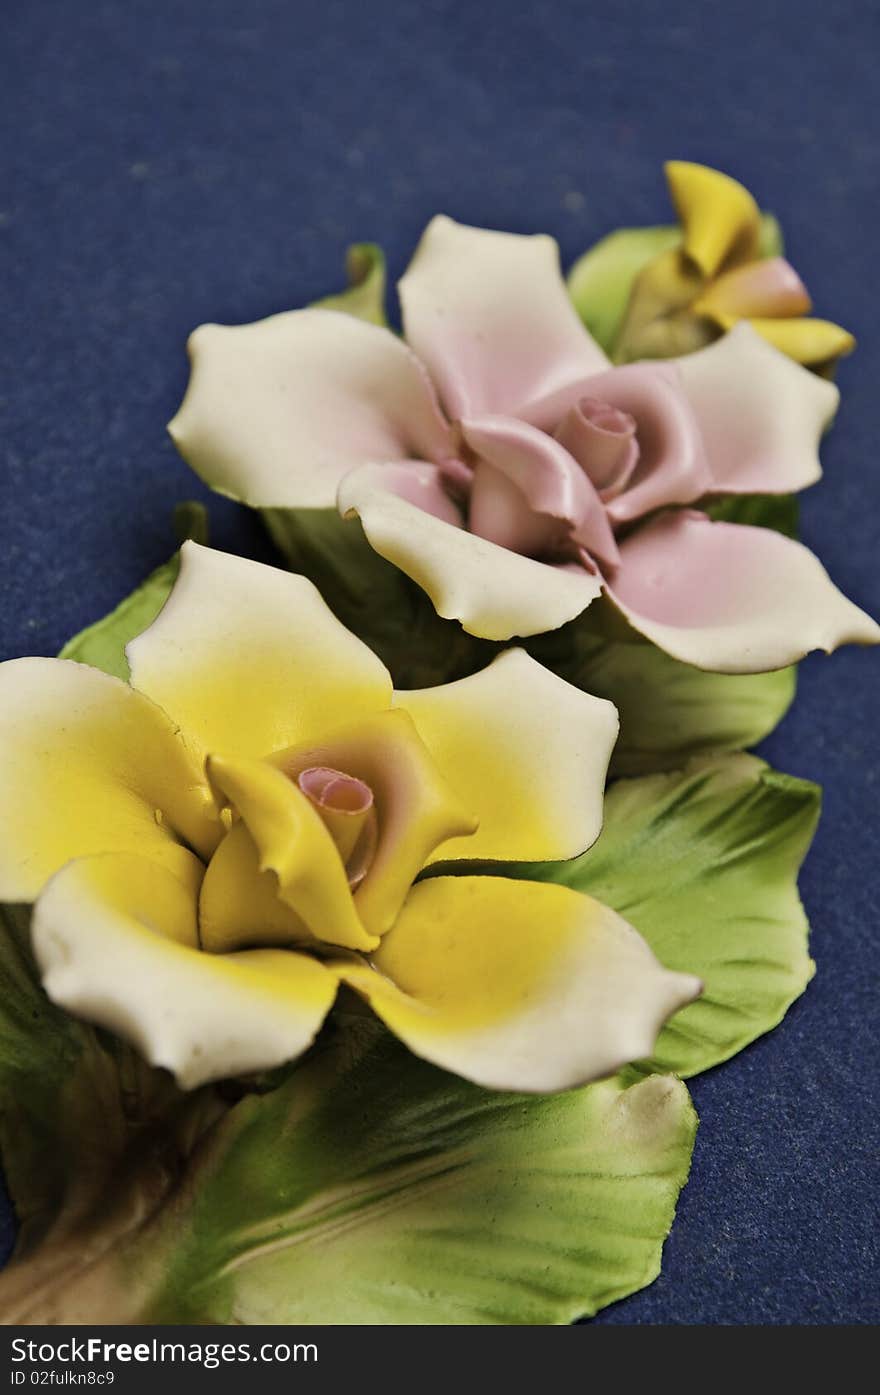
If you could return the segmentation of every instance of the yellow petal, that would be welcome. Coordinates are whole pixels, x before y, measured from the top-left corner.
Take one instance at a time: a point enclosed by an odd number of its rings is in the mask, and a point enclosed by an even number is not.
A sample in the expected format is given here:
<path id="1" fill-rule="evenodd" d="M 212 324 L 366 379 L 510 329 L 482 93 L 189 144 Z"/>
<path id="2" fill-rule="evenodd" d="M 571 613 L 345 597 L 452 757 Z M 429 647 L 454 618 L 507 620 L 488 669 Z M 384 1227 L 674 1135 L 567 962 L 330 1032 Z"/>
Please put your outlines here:
<path id="1" fill-rule="evenodd" d="M 699 271 L 681 257 L 680 246 L 663 251 L 653 258 L 640 272 L 634 283 L 630 300 L 632 306 L 638 308 L 638 324 L 641 325 L 690 307 L 705 282 Z M 629 312 L 627 323 L 632 316 Z"/>
<path id="2" fill-rule="evenodd" d="M 615 706 L 572 687 L 520 650 L 508 650 L 479 674 L 439 687 L 394 694 L 394 704 L 408 711 L 435 761 L 468 809 L 477 815 L 480 824 L 475 836 L 450 840 L 439 847 L 433 860 L 451 858 L 518 860 L 566 859 L 580 853 L 595 840 L 601 828 L 605 775 L 619 725 Z"/>
<path id="3" fill-rule="evenodd" d="M 312 1042 L 335 997 L 338 980 L 331 970 L 304 955 L 278 950 L 248 951 L 221 957 L 197 949 L 196 900 L 202 869 L 194 857 L 178 876 L 145 858 L 123 854 L 81 859 L 66 865 L 49 883 L 35 906 L 33 925 L 34 950 L 48 996 L 68 1010 L 131 1040 L 151 1064 L 171 1070 L 183 1088 L 192 1088 L 208 1081 L 269 1069 L 298 1056 Z"/>
<path id="4" fill-rule="evenodd" d="M 671 196 L 683 229 L 685 250 L 706 276 L 713 276 L 727 260 L 749 260 L 757 254 L 761 212 L 749 191 L 731 177 L 708 167 L 688 162 L 672 161 L 664 166 Z"/>
<path id="5" fill-rule="evenodd" d="M 465 876 L 431 878 L 416 885 L 394 926 L 369 965 L 335 964 L 341 978 L 369 1000 L 377 1014 L 416 1054 L 489 1088 L 555 1092 L 608 1075 L 628 1062 L 648 1056 L 665 1019 L 700 993 L 699 980 L 664 970 L 640 936 L 611 909 L 566 887 L 495 878 Z"/>
<path id="6" fill-rule="evenodd" d="M 207 765 L 212 784 L 240 815 L 258 850 L 260 872 L 273 872 L 278 880 L 278 896 L 306 925 L 316 939 L 347 948 L 365 950 L 375 947 L 379 940 L 367 933 L 355 908 L 343 863 L 332 837 L 311 802 L 282 771 L 265 762 L 210 757 Z M 249 943 L 243 926 L 244 938 L 237 943 Z"/>
<path id="7" fill-rule="evenodd" d="M 366 929 L 376 936 L 389 930 L 415 878 L 438 846 L 447 845 L 450 838 L 469 847 L 478 820 L 454 783 L 450 784 L 443 759 L 434 760 L 407 712 L 394 710 L 330 734 L 321 746 L 291 749 L 272 758 L 294 780 L 303 769 L 316 765 L 330 766 L 364 781 L 374 793 L 379 838 L 371 865 L 355 894 L 354 904 Z"/>
<path id="8" fill-rule="evenodd" d="M 209 952 L 220 953 L 252 946 L 284 945 L 289 947 L 308 943 L 312 938 L 303 920 L 280 899 L 278 877 L 271 870 L 261 871 L 258 849 L 245 823 L 239 819 L 228 833 L 210 861 L 202 883 L 199 899 L 199 935 L 202 949 Z"/>
<path id="9" fill-rule="evenodd" d="M 386 669 L 370 650 L 341 625 L 305 577 L 189 543 L 183 546 L 181 573 L 164 609 L 150 628 L 127 647 L 133 686 L 159 702 L 204 749 L 230 755 L 260 756 L 314 736 L 342 722 L 388 707 L 392 685 Z"/>
<path id="10" fill-rule="evenodd" d="M 138 851 L 173 869 L 187 858 L 182 842 L 209 854 L 222 832 L 208 787 L 195 756 L 163 711 L 119 680 L 87 666 L 62 660 L 30 658 L 0 664 L 0 900 L 32 901 L 50 875 L 71 858 L 102 852 Z"/>
<path id="11" fill-rule="evenodd" d="M 680 246 L 660 252 L 639 273 L 633 282 L 624 318 L 615 342 L 614 355 L 616 362 L 630 362 L 645 358 L 662 358 L 675 357 L 699 349 L 711 336 L 705 324 L 690 309 L 705 285 L 705 278 L 692 261 L 682 255 Z"/>
<path id="12" fill-rule="evenodd" d="M 853 351 L 856 344 L 854 336 L 837 324 L 816 318 L 778 319 L 752 318 L 748 322 L 768 342 L 797 362 L 808 367 L 818 367 L 831 363 Z M 730 321 L 725 321 L 724 328 L 730 328 Z"/>

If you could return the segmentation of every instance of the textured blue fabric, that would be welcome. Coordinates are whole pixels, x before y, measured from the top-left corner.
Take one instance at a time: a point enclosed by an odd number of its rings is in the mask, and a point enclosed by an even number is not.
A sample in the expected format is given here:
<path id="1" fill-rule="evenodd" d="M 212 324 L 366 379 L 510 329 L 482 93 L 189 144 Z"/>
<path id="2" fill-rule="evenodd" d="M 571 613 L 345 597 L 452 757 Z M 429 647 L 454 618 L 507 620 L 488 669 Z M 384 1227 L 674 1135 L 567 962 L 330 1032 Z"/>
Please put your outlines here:
<path id="1" fill-rule="evenodd" d="M 0 342 L 4 407 L 0 654 L 53 653 L 67 636 L 106 611 L 169 552 L 171 506 L 182 497 L 206 497 L 162 433 L 186 382 L 184 338 L 201 320 L 247 321 L 338 288 L 345 244 L 370 238 L 383 244 L 397 273 L 426 219 L 439 209 L 476 224 L 556 233 L 567 262 L 609 228 L 667 219 L 661 163 L 668 156 L 706 161 L 741 177 L 783 221 L 790 253 L 823 311 L 862 336 L 860 352 L 839 373 L 845 405 L 825 453 L 827 476 L 804 500 L 803 533 L 850 596 L 880 615 L 877 545 L 880 339 L 877 306 L 876 16 L 863 0 L 584 4 L 584 0 L 421 0 L 417 3 L 196 0 L 35 0 L 6 7 L 0 91 L 8 116 L 0 223 L 4 287 Z M 692 1171 L 657 1284 L 601 1315 L 604 1323 L 841 1323 L 878 1319 L 876 1214 L 877 654 L 850 651 L 805 663 L 796 708 L 765 748 L 778 768 L 821 781 L 826 790 L 825 816 L 801 886 L 813 922 L 818 978 L 778 1031 L 692 1086 L 702 1122 Z M 259 525 L 242 510 L 212 499 L 213 539 L 220 547 L 269 556 Z"/>

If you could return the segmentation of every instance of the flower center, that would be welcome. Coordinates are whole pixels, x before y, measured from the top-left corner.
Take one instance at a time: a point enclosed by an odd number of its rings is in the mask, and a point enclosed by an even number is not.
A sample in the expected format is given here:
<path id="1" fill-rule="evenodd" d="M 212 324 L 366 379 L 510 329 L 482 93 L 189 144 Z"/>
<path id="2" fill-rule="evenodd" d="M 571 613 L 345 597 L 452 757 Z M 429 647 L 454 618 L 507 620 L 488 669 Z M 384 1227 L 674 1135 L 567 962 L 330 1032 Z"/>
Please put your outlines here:
<path id="1" fill-rule="evenodd" d="M 354 890 L 365 877 L 374 856 L 377 840 L 377 821 L 373 792 L 364 781 L 331 767 L 315 766 L 301 771 L 295 782 L 316 809 L 334 840 L 346 870 L 350 887 Z"/>
<path id="2" fill-rule="evenodd" d="M 580 562 L 592 569 L 595 563 L 617 566 L 619 555 L 603 494 L 592 474 L 621 488 L 637 462 L 636 423 L 628 413 L 604 401 L 584 396 L 566 416 L 561 439 L 517 419 L 489 416 L 459 423 L 463 454 L 472 471 L 466 519 L 469 531 L 509 550 L 550 563 Z"/>
<path id="3" fill-rule="evenodd" d="M 475 467 L 468 504 L 467 523 L 470 531 L 500 546 L 526 556 L 548 558 L 565 546 L 570 530 L 566 521 L 552 516 L 533 506 L 523 489 L 502 470 L 483 460 Z"/>
<path id="4" fill-rule="evenodd" d="M 639 459 L 636 419 L 629 413 L 601 399 L 587 396 L 582 398 L 569 410 L 555 434 L 555 439 L 569 451 L 606 502 L 620 494 L 631 478 Z"/>

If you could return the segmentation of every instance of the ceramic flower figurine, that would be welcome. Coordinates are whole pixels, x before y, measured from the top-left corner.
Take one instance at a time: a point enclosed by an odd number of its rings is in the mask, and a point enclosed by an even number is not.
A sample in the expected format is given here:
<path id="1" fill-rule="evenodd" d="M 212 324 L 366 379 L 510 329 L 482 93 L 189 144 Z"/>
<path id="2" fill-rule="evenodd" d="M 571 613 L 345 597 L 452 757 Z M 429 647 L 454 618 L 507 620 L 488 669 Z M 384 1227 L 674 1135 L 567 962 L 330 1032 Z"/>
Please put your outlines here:
<path id="1" fill-rule="evenodd" d="M 399 287 L 406 339 L 342 313 L 316 308 L 283 314 L 243 327 L 202 326 L 191 339 L 192 376 L 185 400 L 169 429 L 187 461 L 215 488 L 256 507 L 319 510 L 336 506 L 345 517 L 358 515 L 370 545 L 422 587 L 441 616 L 459 621 L 470 634 L 497 641 L 554 630 L 581 614 L 603 590 L 631 625 L 677 660 L 720 672 L 758 672 L 786 666 L 814 648 L 830 650 L 842 642 L 877 642 L 879 627 L 838 592 L 815 557 L 802 545 L 766 529 L 713 521 L 697 505 L 714 495 L 797 491 L 819 478 L 818 442 L 838 406 L 837 388 L 793 362 L 746 323 L 682 360 L 612 366 L 576 315 L 559 271 L 556 245 L 551 239 L 485 231 L 435 217 Z M 691 242 L 707 263 L 712 228 L 694 215 Z"/>
<path id="2" fill-rule="evenodd" d="M 186 1086 L 275 1066 L 298 1056 L 314 1038 L 342 983 L 357 991 L 416 1053 L 483 1085 L 536 1091 L 557 1090 L 608 1074 L 625 1062 L 648 1055 L 665 1018 L 700 992 L 697 979 L 663 969 L 639 935 L 612 910 L 565 887 L 455 872 L 458 859 L 565 859 L 585 849 L 600 832 L 605 771 L 618 725 L 612 705 L 574 690 L 520 651 L 510 651 L 470 679 L 432 690 L 394 693 L 384 665 L 334 618 L 307 579 L 188 543 L 179 580 L 159 619 L 129 647 L 131 686 L 88 666 L 60 660 L 24 659 L 0 665 L 0 900 L 34 903 L 33 944 L 46 989 L 55 1002 L 126 1037 Z M 450 864 L 445 874 L 416 879 L 433 864 Z"/>
<path id="3" fill-rule="evenodd" d="M 615 363 L 689 353 L 707 344 L 744 319 L 764 338 L 799 363 L 824 371 L 853 349 L 855 340 L 847 331 L 826 320 L 809 317 L 813 302 L 795 270 L 770 244 L 779 236 L 773 220 L 763 221 L 754 197 L 741 184 L 719 171 L 691 162 L 671 161 L 665 167 L 670 195 L 679 219 L 679 228 L 627 230 L 612 234 L 575 264 L 568 278 L 573 298 L 587 307 L 596 276 L 624 274 L 629 261 L 636 260 L 624 312 L 612 335 L 611 356 Z"/>

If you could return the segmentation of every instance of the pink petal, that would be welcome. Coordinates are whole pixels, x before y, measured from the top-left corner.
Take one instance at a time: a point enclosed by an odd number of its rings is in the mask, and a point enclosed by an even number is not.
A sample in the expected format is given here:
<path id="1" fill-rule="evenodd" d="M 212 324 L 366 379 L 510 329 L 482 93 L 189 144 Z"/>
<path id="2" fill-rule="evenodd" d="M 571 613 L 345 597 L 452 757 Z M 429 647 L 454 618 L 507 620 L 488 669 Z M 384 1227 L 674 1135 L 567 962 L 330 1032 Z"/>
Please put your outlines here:
<path id="1" fill-rule="evenodd" d="M 529 557 L 545 559 L 559 554 L 569 533 L 567 525 L 558 519 L 535 511 L 524 494 L 506 474 L 484 460 L 479 462 L 474 472 L 468 511 L 468 525 L 471 532 L 500 546 Z"/>
<path id="2" fill-rule="evenodd" d="M 316 807 L 328 809 L 341 814 L 362 814 L 367 812 L 373 804 L 373 795 L 369 786 L 360 779 L 329 767 L 317 766 L 301 771 L 296 782 Z"/>
<path id="3" fill-rule="evenodd" d="M 329 766 L 313 766 L 300 771 L 295 782 L 320 813 L 333 837 L 344 863 L 350 888 L 355 890 L 365 878 L 374 858 L 378 844 L 379 831 L 373 791 L 365 781 Z"/>
<path id="4" fill-rule="evenodd" d="M 761 672 L 793 663 L 815 648 L 830 651 L 843 642 L 878 643 L 880 628 L 836 589 L 821 564 L 805 547 L 769 529 L 713 522 L 697 511 L 668 512 L 634 532 L 621 546 L 621 565 L 606 586 L 612 598 L 635 628 L 675 658 L 702 668 L 723 672 Z"/>
<path id="5" fill-rule="evenodd" d="M 720 277 L 712 282 L 693 307 L 699 314 L 731 316 L 739 318 L 758 317 L 789 317 L 807 314 L 811 308 L 811 300 L 796 271 L 784 258 L 778 257 L 751 262 Z"/>
<path id="6" fill-rule="evenodd" d="M 803 368 L 768 343 L 746 323 L 741 323 L 712 345 L 676 361 L 684 388 L 700 427 L 714 491 L 779 493 L 802 489 L 821 476 L 817 446 L 836 409 L 840 394 L 834 385 Z"/>
<path id="7" fill-rule="evenodd" d="M 554 436 L 575 459 L 600 493 L 600 497 L 607 502 L 622 492 L 636 467 L 639 457 L 636 422 L 632 415 L 597 398 L 586 396 L 570 408 Z"/>
<path id="8" fill-rule="evenodd" d="M 406 339 L 428 368 L 449 414 L 454 418 L 489 413 L 523 414 L 527 404 L 546 398 L 604 368 L 608 361 L 583 326 L 569 298 L 560 271 L 556 243 L 547 236 L 523 236 L 468 227 L 440 215 L 430 222 L 399 288 Z"/>
<path id="9" fill-rule="evenodd" d="M 701 434 L 695 415 L 685 394 L 677 366 L 665 363 L 638 363 L 615 368 L 592 378 L 584 385 L 582 395 L 617 408 L 635 418 L 639 453 L 638 462 L 626 488 L 607 504 L 608 513 L 615 524 L 627 523 L 664 505 L 689 503 L 704 495 L 710 483 Z"/>
<path id="10" fill-rule="evenodd" d="M 319 308 L 276 315 L 257 323 L 235 327 L 204 325 L 189 340 L 192 371 L 186 397 L 168 429 L 183 455 L 201 477 L 215 489 L 254 506 L 328 507 L 333 503 L 339 481 L 351 469 L 368 462 L 417 458 L 437 460 L 451 453 L 449 430 L 424 367 L 395 334 L 345 314 Z"/>
<path id="11" fill-rule="evenodd" d="M 588 477 L 564 447 L 542 431 L 514 418 L 485 416 L 460 422 L 461 437 L 476 459 L 469 520 L 471 530 L 502 545 L 531 556 L 532 548 L 563 541 L 566 535 L 603 560 L 613 564 L 618 560 L 617 546 L 604 507 Z M 522 502 L 517 508 L 515 496 L 504 484 L 505 479 L 520 494 Z M 551 529 L 550 519 L 566 525 L 565 529 Z"/>

